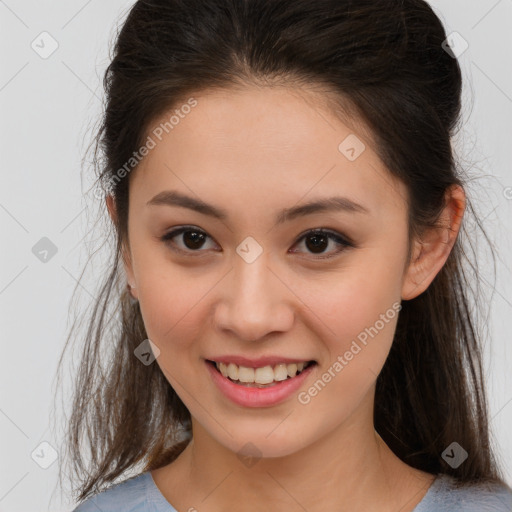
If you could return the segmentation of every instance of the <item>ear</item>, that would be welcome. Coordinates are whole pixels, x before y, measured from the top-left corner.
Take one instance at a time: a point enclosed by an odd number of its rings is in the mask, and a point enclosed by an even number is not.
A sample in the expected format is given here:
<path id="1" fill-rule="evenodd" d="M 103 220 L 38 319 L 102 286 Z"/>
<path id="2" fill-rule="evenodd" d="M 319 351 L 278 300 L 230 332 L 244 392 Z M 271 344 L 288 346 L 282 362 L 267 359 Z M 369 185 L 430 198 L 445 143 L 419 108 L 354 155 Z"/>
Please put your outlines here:
<path id="1" fill-rule="evenodd" d="M 135 280 L 131 261 L 131 257 L 129 249 L 123 244 L 122 252 L 122 256 L 123 264 L 127 278 L 130 294 L 136 299 L 138 298 L 136 289 L 135 284 Z M 106 203 L 109 214 L 111 219 L 115 226 L 117 226 L 117 211 L 114 198 L 110 193 L 106 197 Z"/>
<path id="2" fill-rule="evenodd" d="M 438 226 L 426 229 L 419 240 L 414 241 L 411 259 L 406 270 L 402 288 L 402 300 L 409 300 L 418 296 L 426 290 L 445 263 L 456 241 L 461 225 L 466 203 L 464 189 L 458 185 L 453 185 L 445 192 L 445 206 L 439 218 Z"/>

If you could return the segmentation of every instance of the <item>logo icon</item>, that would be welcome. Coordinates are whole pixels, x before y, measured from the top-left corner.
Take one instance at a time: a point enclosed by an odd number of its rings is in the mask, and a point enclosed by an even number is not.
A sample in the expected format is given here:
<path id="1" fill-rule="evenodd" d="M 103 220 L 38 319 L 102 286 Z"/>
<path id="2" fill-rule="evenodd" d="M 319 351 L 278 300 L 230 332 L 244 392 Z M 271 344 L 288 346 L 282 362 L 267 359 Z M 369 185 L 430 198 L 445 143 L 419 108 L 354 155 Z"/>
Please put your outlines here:
<path id="1" fill-rule="evenodd" d="M 449 34 L 442 44 L 442 48 L 453 58 L 457 58 L 461 56 L 467 49 L 469 47 L 469 43 L 461 36 L 461 34 L 455 31 Z"/>
<path id="2" fill-rule="evenodd" d="M 350 134 L 339 144 L 338 149 L 349 161 L 354 161 L 363 153 L 366 148 L 363 142 L 354 134 Z"/>
<path id="3" fill-rule="evenodd" d="M 146 366 L 148 366 L 154 362 L 156 358 L 160 355 L 160 351 L 158 347 L 152 342 L 148 338 L 141 343 L 137 347 L 134 351 L 135 356 Z"/>
<path id="4" fill-rule="evenodd" d="M 257 241 L 253 237 L 249 236 L 244 239 L 238 246 L 236 251 L 247 263 L 251 263 L 255 261 L 262 253 L 263 249 Z"/>
<path id="5" fill-rule="evenodd" d="M 59 45 L 57 41 L 47 32 L 43 31 L 32 41 L 31 46 L 34 51 L 43 59 L 47 59 L 58 49 Z"/>
<path id="6" fill-rule="evenodd" d="M 458 468 L 468 457 L 468 452 L 466 452 L 462 446 L 456 442 L 453 442 L 446 448 L 442 454 L 442 458 L 454 469 Z"/>

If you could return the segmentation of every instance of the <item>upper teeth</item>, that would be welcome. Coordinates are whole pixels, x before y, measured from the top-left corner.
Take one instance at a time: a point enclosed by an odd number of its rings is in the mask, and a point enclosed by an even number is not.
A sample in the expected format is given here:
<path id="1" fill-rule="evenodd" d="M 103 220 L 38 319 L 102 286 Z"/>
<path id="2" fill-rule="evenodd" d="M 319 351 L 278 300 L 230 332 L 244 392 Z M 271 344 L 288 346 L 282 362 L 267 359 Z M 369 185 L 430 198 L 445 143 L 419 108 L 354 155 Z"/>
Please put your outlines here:
<path id="1" fill-rule="evenodd" d="M 216 366 L 224 377 L 228 377 L 232 380 L 238 380 L 241 382 L 250 383 L 267 384 L 276 381 L 281 381 L 285 380 L 289 377 L 294 377 L 297 373 L 302 371 L 306 363 L 305 362 L 286 364 L 282 363 L 278 364 L 273 367 L 269 365 L 261 368 L 250 368 L 236 365 L 233 363 L 226 364 L 221 362 L 215 362 Z"/>

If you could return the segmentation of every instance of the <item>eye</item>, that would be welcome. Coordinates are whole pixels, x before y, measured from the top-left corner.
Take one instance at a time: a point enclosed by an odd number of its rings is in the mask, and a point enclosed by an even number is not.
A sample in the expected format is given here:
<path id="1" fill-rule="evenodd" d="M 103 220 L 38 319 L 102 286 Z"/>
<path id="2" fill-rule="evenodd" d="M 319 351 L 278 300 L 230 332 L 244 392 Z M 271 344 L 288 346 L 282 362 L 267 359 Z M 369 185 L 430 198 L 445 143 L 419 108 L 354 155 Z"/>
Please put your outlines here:
<path id="1" fill-rule="evenodd" d="M 170 245 L 172 249 L 178 252 L 198 252 L 197 249 L 201 248 L 206 238 L 210 238 L 205 232 L 197 228 L 190 226 L 183 226 L 166 234 L 160 239 Z M 187 236 L 181 237 L 185 247 L 173 247 L 175 243 L 171 240 L 183 234 Z"/>
<path id="2" fill-rule="evenodd" d="M 307 232 L 299 238 L 298 242 L 305 241 L 306 248 L 314 253 L 312 254 L 322 254 L 325 249 L 329 244 L 330 241 L 333 241 L 337 248 L 326 255 L 316 257 L 316 259 L 326 259 L 335 256 L 348 247 L 355 247 L 355 245 L 347 238 L 338 233 L 321 229 L 315 229 Z M 298 251 L 290 251 L 294 253 Z"/>
<path id="3" fill-rule="evenodd" d="M 316 259 L 324 259 L 332 257 L 339 253 L 348 247 L 356 247 L 349 239 L 336 232 L 329 231 L 322 229 L 315 229 L 307 232 L 300 237 L 294 245 L 296 245 L 304 240 L 307 250 L 312 251 L 312 254 L 322 254 L 332 241 L 337 248 L 328 255 L 317 256 Z M 191 226 L 183 226 L 172 231 L 164 235 L 161 240 L 171 247 L 172 250 L 183 253 L 200 252 L 205 252 L 198 250 L 203 247 L 205 240 L 210 237 L 205 232 L 198 228 Z M 182 245 L 181 247 L 172 240 L 180 235 L 186 235 L 181 238 Z M 292 250 L 290 252 L 294 253 L 299 251 Z"/>

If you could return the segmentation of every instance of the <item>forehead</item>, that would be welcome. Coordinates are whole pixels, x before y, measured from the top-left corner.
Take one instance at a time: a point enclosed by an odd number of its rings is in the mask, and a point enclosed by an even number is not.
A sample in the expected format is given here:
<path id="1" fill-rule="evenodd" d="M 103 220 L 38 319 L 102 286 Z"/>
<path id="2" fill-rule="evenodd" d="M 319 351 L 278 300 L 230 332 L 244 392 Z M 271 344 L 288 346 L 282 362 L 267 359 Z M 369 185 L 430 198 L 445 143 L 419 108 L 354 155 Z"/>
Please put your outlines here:
<path id="1" fill-rule="evenodd" d="M 405 187 L 388 172 L 372 148 L 373 144 L 368 131 L 357 119 L 342 120 L 329 109 L 327 100 L 315 92 L 279 87 L 248 87 L 240 90 L 214 90 L 191 95 L 194 102 L 178 104 L 152 123 L 147 134 L 156 143 L 139 165 L 131 179 L 130 195 L 139 206 L 164 189 L 179 189 L 227 206 L 237 204 L 247 209 L 253 201 L 261 207 L 275 208 L 287 204 L 337 193 L 348 196 L 377 210 L 392 207 L 404 208 Z M 188 103 L 195 106 L 184 108 Z"/>

